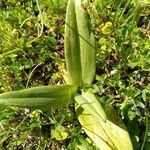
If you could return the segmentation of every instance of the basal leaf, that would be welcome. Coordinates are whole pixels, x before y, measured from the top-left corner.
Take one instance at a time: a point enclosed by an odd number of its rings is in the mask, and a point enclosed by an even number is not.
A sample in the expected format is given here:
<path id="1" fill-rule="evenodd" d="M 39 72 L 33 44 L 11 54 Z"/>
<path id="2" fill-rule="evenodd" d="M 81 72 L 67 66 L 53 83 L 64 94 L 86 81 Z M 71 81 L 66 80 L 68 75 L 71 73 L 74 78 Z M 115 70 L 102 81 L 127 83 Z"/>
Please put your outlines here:
<path id="1" fill-rule="evenodd" d="M 59 107 L 63 105 L 67 105 L 70 102 L 71 98 L 75 93 L 77 89 L 76 86 L 68 85 L 60 85 L 58 86 L 47 86 L 35 87 L 23 90 L 10 92 L 6 93 L 0 94 L 0 105 L 8 105 L 21 107 L 34 108 L 53 107 Z"/>
<path id="2" fill-rule="evenodd" d="M 94 81 L 93 80 L 95 74 L 96 62 L 96 60 L 95 43 L 94 36 L 91 30 L 91 27 L 89 17 L 85 10 L 82 8 L 81 4 L 81 0 L 75 0 L 75 7 L 77 24 L 79 36 L 80 48 L 81 65 L 82 73 L 82 79 L 84 84 L 90 84 Z"/>
<path id="3" fill-rule="evenodd" d="M 75 96 L 75 99 L 76 101 L 81 107 L 94 116 L 98 119 L 104 121 L 106 121 L 106 116 L 104 111 L 101 105 L 98 101 L 94 95 L 86 92 L 83 92 L 82 95 L 79 95 Z"/>
<path id="4" fill-rule="evenodd" d="M 76 18 L 75 7 L 75 1 L 73 0 L 69 0 L 68 3 L 66 17 L 65 34 L 65 39 L 64 43 L 65 49 L 65 53 L 66 65 L 68 73 L 70 77 L 71 83 L 77 85 L 81 85 L 82 83 L 81 62 L 80 57 L 80 47 L 78 31 Z"/>
<path id="5" fill-rule="evenodd" d="M 106 117 L 105 121 L 102 121 L 104 120 L 98 118 L 97 116 L 93 114 L 92 109 L 83 107 L 80 103 L 76 105 L 76 110 L 78 117 L 79 121 L 87 135 L 92 139 L 96 146 L 97 147 L 101 150 L 133 150 L 132 143 L 131 143 L 129 135 L 126 128 L 121 119 L 117 114 L 113 108 L 111 106 L 101 107 L 105 113 Z"/>
<path id="6" fill-rule="evenodd" d="M 96 60 L 95 49 L 95 44 L 94 37 L 91 31 L 90 23 L 89 18 L 87 14 L 83 8 L 81 6 L 81 0 L 69 0 L 68 2 L 66 18 L 65 33 L 65 53 L 67 70 L 69 74 L 72 84 L 80 85 L 85 84 L 91 84 L 93 80 L 95 73 L 95 64 Z"/>

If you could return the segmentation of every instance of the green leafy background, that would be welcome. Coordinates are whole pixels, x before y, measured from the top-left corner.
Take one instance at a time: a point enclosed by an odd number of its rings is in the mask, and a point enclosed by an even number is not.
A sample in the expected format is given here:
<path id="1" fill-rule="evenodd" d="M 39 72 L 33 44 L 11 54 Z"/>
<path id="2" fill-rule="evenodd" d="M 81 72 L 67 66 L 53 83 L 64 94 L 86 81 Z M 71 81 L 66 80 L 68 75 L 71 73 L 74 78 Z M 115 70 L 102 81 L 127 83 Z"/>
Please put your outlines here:
<path id="1" fill-rule="evenodd" d="M 148 121 L 150 116 L 150 106 L 149 102 L 150 94 L 150 42 L 150 26 L 149 24 L 150 6 L 148 1 L 128 0 L 96 0 L 85 4 L 84 6 L 91 19 L 92 28 L 96 41 L 97 62 L 96 74 L 93 85 L 85 87 L 85 91 L 96 94 L 101 97 L 100 100 L 104 105 L 112 104 L 126 125 L 130 135 L 135 150 L 140 150 L 145 141 L 145 149 L 149 150 L 150 144 L 150 126 Z M 58 0 L 31 0 L 24 1 L 20 0 L 1 0 L 0 3 L 0 93 L 32 87 L 41 85 L 56 84 L 64 83 L 63 74 L 63 69 L 65 68 L 64 57 L 64 31 L 66 8 L 67 0 L 60 1 Z M 60 109 L 38 110 L 21 109 L 14 107 L 0 107 L 0 149 L 17 149 L 67 149 L 81 149 L 84 147 L 90 150 L 94 148 L 90 140 L 83 131 L 77 119 L 74 108 L 73 102 L 69 107 L 65 107 Z M 146 139 L 145 136 L 145 130 L 147 126 Z"/>

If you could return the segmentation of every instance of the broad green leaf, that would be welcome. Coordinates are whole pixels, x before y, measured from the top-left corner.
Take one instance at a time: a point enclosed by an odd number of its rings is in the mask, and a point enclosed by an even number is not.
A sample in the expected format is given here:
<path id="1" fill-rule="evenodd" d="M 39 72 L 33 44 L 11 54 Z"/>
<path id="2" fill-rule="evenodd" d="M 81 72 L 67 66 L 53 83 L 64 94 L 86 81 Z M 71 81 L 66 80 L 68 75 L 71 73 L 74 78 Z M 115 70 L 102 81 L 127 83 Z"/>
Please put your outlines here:
<path id="1" fill-rule="evenodd" d="M 106 121 L 106 116 L 104 111 L 101 105 L 98 101 L 94 95 L 87 92 L 83 92 L 82 95 L 79 95 L 75 96 L 75 99 L 76 101 L 81 107 L 94 116 L 98 119 L 102 121 Z"/>
<path id="2" fill-rule="evenodd" d="M 87 135 L 92 139 L 95 144 L 97 148 L 99 148 L 101 150 L 114 150 L 113 147 L 115 147 L 110 139 L 102 128 L 97 118 L 89 113 L 80 106 L 78 105 L 76 108 L 76 112 L 78 116 L 79 122 L 81 123 L 82 127 Z"/>
<path id="3" fill-rule="evenodd" d="M 72 84 L 76 84 L 76 85 L 80 86 L 83 84 L 91 84 L 93 80 L 95 73 L 96 64 L 94 63 L 96 62 L 95 45 L 94 37 L 91 31 L 90 22 L 87 14 L 83 9 L 81 6 L 81 0 L 69 0 L 68 2 L 66 18 L 65 33 L 65 54 L 67 70 L 69 74 Z"/>
<path id="4" fill-rule="evenodd" d="M 84 84 L 90 84 L 93 82 L 94 74 L 95 76 L 96 61 L 95 42 L 94 37 L 92 32 L 91 31 L 90 21 L 88 15 L 84 9 L 82 8 L 81 4 L 81 0 L 75 0 L 75 7 L 77 24 L 78 30 L 80 37 L 79 36 L 80 46 L 80 53 L 81 61 L 82 75 L 82 79 Z"/>
<path id="5" fill-rule="evenodd" d="M 77 26 L 75 10 L 75 2 L 74 0 L 70 0 L 68 1 L 66 17 L 65 34 L 65 39 L 64 43 L 65 49 L 65 55 L 67 71 L 70 77 L 71 83 L 77 85 L 81 85 L 82 83 L 81 65 L 80 62 L 80 47 L 78 31 Z"/>
<path id="6" fill-rule="evenodd" d="M 75 93 L 77 89 L 76 86 L 68 85 L 61 85 L 57 86 L 47 86 L 35 87 L 18 91 L 16 91 L 0 94 L 0 105 L 8 105 L 21 107 L 34 108 L 53 107 L 60 107 L 63 105 L 67 105 L 70 101 L 72 97 Z"/>
<path id="7" fill-rule="evenodd" d="M 133 150 L 132 143 L 131 143 L 129 135 L 126 128 L 123 123 L 123 122 L 120 117 L 116 114 L 115 110 L 110 106 L 107 106 L 102 109 L 105 111 L 106 117 L 106 121 L 101 120 L 96 117 L 90 110 L 84 109 L 81 105 L 77 104 L 76 106 L 76 110 L 78 117 L 79 121 L 87 135 L 91 138 L 97 147 L 101 150 Z"/>

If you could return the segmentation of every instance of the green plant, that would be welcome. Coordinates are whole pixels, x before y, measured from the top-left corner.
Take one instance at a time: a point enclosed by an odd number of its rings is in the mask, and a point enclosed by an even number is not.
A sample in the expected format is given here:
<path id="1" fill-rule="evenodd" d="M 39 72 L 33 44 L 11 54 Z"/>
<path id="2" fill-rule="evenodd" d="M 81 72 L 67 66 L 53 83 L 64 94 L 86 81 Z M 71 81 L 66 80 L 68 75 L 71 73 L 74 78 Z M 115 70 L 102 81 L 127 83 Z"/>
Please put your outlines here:
<path id="1" fill-rule="evenodd" d="M 85 131 L 99 149 L 116 150 L 127 150 L 125 149 L 133 150 L 132 145 L 127 131 L 122 121 L 116 113 L 112 106 L 103 105 L 101 101 L 97 100 L 100 99 L 93 94 L 85 90 L 87 86 L 91 85 L 95 74 L 96 62 L 95 46 L 94 37 L 91 31 L 90 25 L 89 21 L 88 16 L 85 11 L 81 6 L 81 0 L 69 0 L 67 9 L 67 13 L 65 31 L 65 52 L 66 58 L 67 74 L 65 78 L 68 85 L 46 86 L 40 87 L 36 87 L 19 91 L 10 92 L 6 93 L 0 95 L 0 105 L 6 105 L 17 106 L 22 107 L 35 108 L 58 107 L 69 104 L 71 99 L 75 99 L 75 107 L 78 118 Z M 52 134 L 56 136 L 56 131 Z"/>

